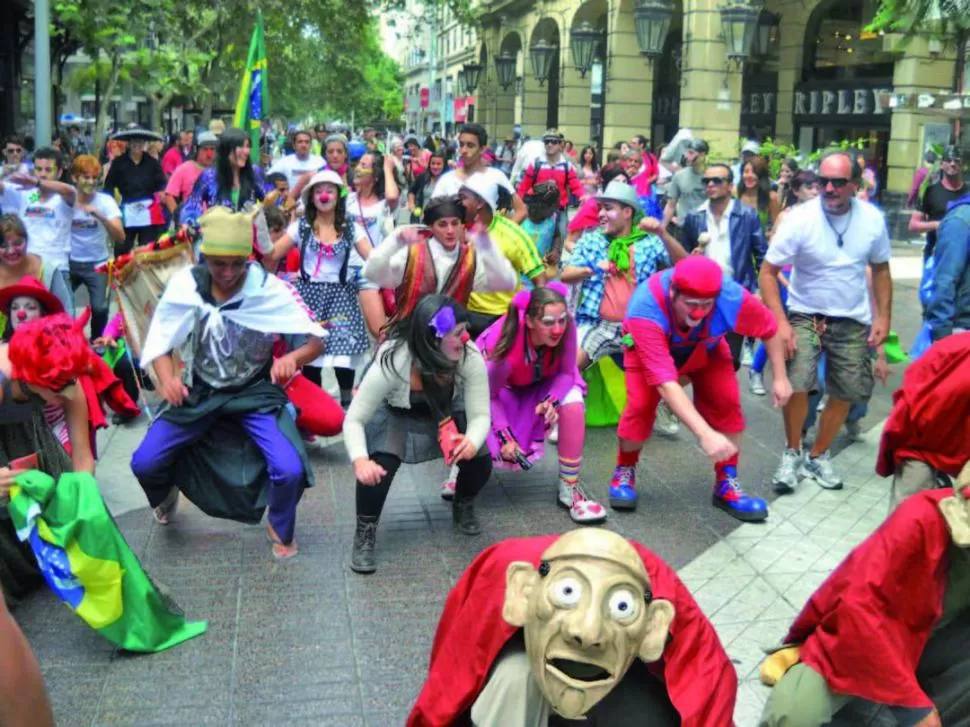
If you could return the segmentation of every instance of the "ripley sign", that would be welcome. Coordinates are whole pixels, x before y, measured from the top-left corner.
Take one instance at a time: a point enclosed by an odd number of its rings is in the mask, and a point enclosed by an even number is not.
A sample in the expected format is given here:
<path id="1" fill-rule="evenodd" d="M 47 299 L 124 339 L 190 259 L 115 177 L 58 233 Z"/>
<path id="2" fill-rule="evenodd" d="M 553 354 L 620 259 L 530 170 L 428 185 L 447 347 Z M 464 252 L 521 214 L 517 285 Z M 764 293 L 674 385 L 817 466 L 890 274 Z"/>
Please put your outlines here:
<path id="1" fill-rule="evenodd" d="M 793 101 L 793 115 L 798 116 L 843 116 L 882 115 L 888 112 L 888 98 L 892 93 L 892 87 L 871 87 L 869 88 L 839 88 L 796 89 Z"/>

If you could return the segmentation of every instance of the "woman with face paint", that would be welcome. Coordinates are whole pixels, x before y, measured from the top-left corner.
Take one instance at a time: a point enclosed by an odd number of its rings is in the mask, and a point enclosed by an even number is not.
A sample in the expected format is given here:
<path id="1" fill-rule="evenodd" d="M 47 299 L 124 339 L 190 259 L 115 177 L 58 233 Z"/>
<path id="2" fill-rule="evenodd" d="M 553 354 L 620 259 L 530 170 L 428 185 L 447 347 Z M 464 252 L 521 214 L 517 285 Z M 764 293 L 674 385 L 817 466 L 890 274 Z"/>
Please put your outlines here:
<path id="1" fill-rule="evenodd" d="M 13 285 L 26 276 L 40 280 L 47 289 L 56 296 L 65 310 L 73 315 L 74 309 L 73 295 L 66 282 L 66 276 L 62 268 L 44 262 L 39 256 L 28 253 L 28 242 L 26 229 L 20 218 L 12 214 L 0 215 L 0 288 Z M 0 311 L 0 335 L 7 330 L 7 319 L 5 314 Z"/>
<path id="2" fill-rule="evenodd" d="M 317 321 L 329 332 L 323 356 L 310 366 L 304 367 L 304 375 L 319 385 L 321 381 L 320 366 L 335 367 L 341 394 L 341 404 L 349 406 L 352 393 L 355 369 L 361 365 L 369 343 L 363 312 L 369 294 L 373 299 L 372 304 L 380 305 L 376 287 L 362 276 L 361 269 L 371 250 L 366 233 L 348 217 L 346 187 L 340 176 L 331 169 L 317 173 L 303 189 L 301 199 L 304 215 L 289 225 L 285 234 L 274 243 L 274 252 L 264 258 L 263 263 L 270 272 L 276 269 L 278 260 L 283 258 L 295 245 L 299 250 L 299 265 L 295 286 Z M 372 328 L 375 335 L 383 323 L 382 317 Z"/>
<path id="3" fill-rule="evenodd" d="M 567 509 L 573 521 L 582 525 L 606 520 L 606 509 L 588 497 L 579 480 L 585 436 L 585 386 L 576 363 L 576 325 L 566 308 L 566 286 L 556 280 L 545 287 L 516 293 L 506 315 L 498 320 L 479 337 L 477 344 L 485 357 L 489 378 L 492 426 L 487 442 L 495 466 L 505 469 L 527 470 L 544 455 L 544 442 L 551 427 L 559 424 L 559 470 L 558 503 Z"/>
<path id="4" fill-rule="evenodd" d="M 411 213 L 410 221 L 413 225 L 421 222 L 424 207 L 432 199 L 435 186 L 447 167 L 447 161 L 444 153 L 436 152 L 430 155 L 427 170 L 417 176 L 409 190 L 408 199 L 408 206 Z"/>
<path id="5" fill-rule="evenodd" d="M 184 204 L 180 216 L 181 226 L 198 227 L 198 220 L 206 210 L 215 206 L 224 206 L 235 212 L 251 207 L 262 201 L 264 197 L 264 186 L 262 170 L 251 163 L 251 142 L 249 136 L 240 129 L 228 129 L 219 138 L 215 163 L 200 174 L 191 194 Z"/>
<path id="6" fill-rule="evenodd" d="M 14 461 L 34 454 L 38 459 L 38 469 L 57 479 L 64 471 L 94 472 L 95 464 L 91 451 L 86 402 L 84 396 L 73 396 L 77 386 L 73 382 L 88 370 L 87 341 L 68 316 L 57 315 L 26 323 L 18 329 L 10 343 L 0 343 L 0 500 L 6 498 L 9 485 L 24 468 L 10 466 Z M 31 547 L 18 539 L 5 507 L 0 509 L 0 586 L 9 603 L 24 596 L 33 589 L 43 584 Z M 47 424 L 44 409 L 46 402 L 61 399 L 67 415 L 72 454 L 68 455 Z"/>
<path id="7" fill-rule="evenodd" d="M 410 316 L 394 323 L 363 380 L 344 421 L 344 439 L 356 476 L 357 524 L 350 567 L 357 573 L 372 573 L 377 569 L 374 553 L 378 521 L 392 481 L 401 463 L 415 464 L 444 457 L 447 464 L 458 464 L 459 472 L 452 512 L 454 528 L 465 535 L 478 535 L 482 529 L 474 512 L 473 500 L 491 475 L 492 461 L 485 443 L 490 427 L 488 376 L 483 358 L 475 345 L 469 341 L 465 309 L 444 295 L 432 295 L 422 298 Z"/>

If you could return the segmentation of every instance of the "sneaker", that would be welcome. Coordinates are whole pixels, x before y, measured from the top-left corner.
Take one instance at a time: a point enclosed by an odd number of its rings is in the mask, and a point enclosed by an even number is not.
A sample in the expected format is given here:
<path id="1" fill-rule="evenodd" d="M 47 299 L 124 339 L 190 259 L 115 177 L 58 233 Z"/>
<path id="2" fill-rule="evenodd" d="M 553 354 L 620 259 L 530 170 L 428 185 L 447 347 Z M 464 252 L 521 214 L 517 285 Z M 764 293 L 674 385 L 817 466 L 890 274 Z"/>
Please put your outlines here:
<path id="1" fill-rule="evenodd" d="M 845 429 L 851 442 L 856 442 L 860 441 L 862 432 L 861 420 L 855 420 L 853 421 L 846 421 L 845 425 Z"/>
<path id="2" fill-rule="evenodd" d="M 760 396 L 764 396 L 767 392 L 765 387 L 762 373 L 753 371 L 749 371 L 748 375 L 749 381 L 749 389 L 752 394 Z"/>
<path id="3" fill-rule="evenodd" d="M 740 361 L 741 365 L 749 367 L 753 363 L 754 353 L 753 346 L 749 340 L 746 340 L 742 346 Z"/>
<path id="4" fill-rule="evenodd" d="M 658 405 L 656 415 L 654 430 L 659 433 L 665 436 L 672 437 L 677 435 L 679 431 L 679 422 L 676 416 L 670 409 L 666 402 L 661 401 Z"/>
<path id="5" fill-rule="evenodd" d="M 453 503 L 453 522 L 454 528 L 465 535 L 472 536 L 477 535 L 481 533 L 481 526 L 475 514 L 473 500 L 469 499 L 463 500 L 455 500 Z"/>
<path id="6" fill-rule="evenodd" d="M 547 434 L 547 441 L 553 444 L 558 444 L 559 436 L 559 428 L 557 423 L 550 428 Z"/>
<path id="7" fill-rule="evenodd" d="M 638 495 L 635 485 L 636 470 L 635 466 L 617 466 L 612 477 L 609 490 L 610 507 L 619 510 L 636 510 Z"/>
<path id="8" fill-rule="evenodd" d="M 791 494 L 799 483 L 799 470 L 802 463 L 803 456 L 801 451 L 788 448 L 782 454 L 781 460 L 773 476 L 772 482 L 774 491 L 779 494 Z"/>
<path id="9" fill-rule="evenodd" d="M 762 498 L 747 495 L 739 485 L 735 467 L 727 466 L 724 470 L 725 474 L 715 486 L 712 495 L 712 502 L 714 506 L 725 511 L 737 519 L 744 522 L 762 522 L 768 517 L 768 509 L 766 501 Z"/>
<path id="10" fill-rule="evenodd" d="M 836 474 L 832 466 L 829 452 L 827 451 L 816 457 L 805 457 L 802 462 L 799 473 L 802 478 L 810 478 L 815 480 L 818 485 L 825 489 L 838 490 L 843 488 L 843 481 Z"/>
<path id="11" fill-rule="evenodd" d="M 607 514 L 604 507 L 590 498 L 585 492 L 580 484 L 572 485 L 560 479 L 558 483 L 558 503 L 569 510 L 570 516 L 574 523 L 583 524 L 598 523 L 606 520 Z"/>
<path id="12" fill-rule="evenodd" d="M 441 484 L 440 491 L 441 498 L 447 501 L 451 501 L 454 499 L 456 488 L 456 479 L 451 477 L 450 477 Z"/>

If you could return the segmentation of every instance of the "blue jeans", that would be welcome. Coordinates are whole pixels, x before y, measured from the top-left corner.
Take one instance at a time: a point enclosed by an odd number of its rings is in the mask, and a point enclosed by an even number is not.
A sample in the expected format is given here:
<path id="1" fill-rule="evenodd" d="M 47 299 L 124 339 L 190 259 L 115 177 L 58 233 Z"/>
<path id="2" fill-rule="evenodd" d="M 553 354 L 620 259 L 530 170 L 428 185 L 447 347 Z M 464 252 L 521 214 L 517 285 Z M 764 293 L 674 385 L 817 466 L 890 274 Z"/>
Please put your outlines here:
<path id="1" fill-rule="evenodd" d="M 818 367 L 818 387 L 816 391 L 809 393 L 809 403 L 807 415 L 803 427 L 803 431 L 807 431 L 815 424 L 818 414 L 817 410 L 818 405 L 825 393 L 825 373 L 826 359 L 823 352 Z M 858 421 L 866 416 L 868 409 L 868 401 L 860 401 L 852 403 L 846 420 L 846 424 Z"/>
<path id="2" fill-rule="evenodd" d="M 101 336 L 108 320 L 109 306 L 107 295 L 107 274 L 94 271 L 98 263 L 70 260 L 69 265 L 69 282 L 71 291 L 75 291 L 82 285 L 86 288 L 89 298 L 91 310 L 91 338 L 95 339 Z"/>

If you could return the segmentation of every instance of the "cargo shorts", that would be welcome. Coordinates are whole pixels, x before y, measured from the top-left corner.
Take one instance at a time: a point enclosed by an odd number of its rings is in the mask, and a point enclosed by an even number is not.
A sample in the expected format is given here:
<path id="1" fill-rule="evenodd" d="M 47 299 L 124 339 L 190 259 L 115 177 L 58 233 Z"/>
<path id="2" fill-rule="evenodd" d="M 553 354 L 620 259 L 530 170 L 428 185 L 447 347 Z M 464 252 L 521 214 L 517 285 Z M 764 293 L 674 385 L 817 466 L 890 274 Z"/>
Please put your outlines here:
<path id="1" fill-rule="evenodd" d="M 794 392 L 812 392 L 818 388 L 817 370 L 820 357 L 824 353 L 827 359 L 825 382 L 827 394 L 835 399 L 854 403 L 869 400 L 873 389 L 874 380 L 870 350 L 868 346 L 869 326 L 852 319 L 831 317 L 794 312 L 789 312 L 789 319 L 796 342 L 796 352 L 787 364 L 788 375 Z"/>

